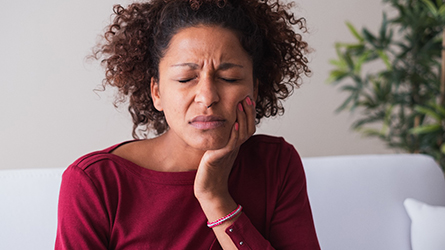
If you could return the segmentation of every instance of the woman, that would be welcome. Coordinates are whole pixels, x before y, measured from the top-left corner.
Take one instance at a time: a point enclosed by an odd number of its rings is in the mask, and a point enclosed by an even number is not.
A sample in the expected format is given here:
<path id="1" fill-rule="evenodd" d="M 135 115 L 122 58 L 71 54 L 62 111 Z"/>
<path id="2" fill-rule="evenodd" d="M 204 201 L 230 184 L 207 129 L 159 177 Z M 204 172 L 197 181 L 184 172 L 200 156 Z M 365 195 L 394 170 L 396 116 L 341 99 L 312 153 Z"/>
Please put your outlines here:
<path id="1" fill-rule="evenodd" d="M 286 6 L 276 1 L 246 0 L 221 1 L 203 0 L 154 0 L 143 3 L 135 3 L 126 8 L 119 6 L 114 7 L 116 17 L 105 34 L 105 42 L 97 47 L 96 58 L 102 57 L 106 70 L 104 85 L 116 86 L 119 91 L 118 101 L 129 99 L 129 109 L 134 121 L 133 134 L 134 138 L 145 137 L 147 132 L 154 131 L 159 135 L 155 138 L 130 141 L 81 157 L 64 172 L 60 195 L 56 249 L 297 249 L 319 249 L 306 190 L 305 178 L 300 159 L 295 149 L 281 138 L 254 135 L 256 123 L 262 118 L 276 115 L 284 110 L 278 101 L 287 97 L 294 86 L 298 86 L 302 74 L 310 73 L 306 64 L 307 45 L 292 29 L 293 23 L 304 29 L 304 19 L 295 19 Z"/>

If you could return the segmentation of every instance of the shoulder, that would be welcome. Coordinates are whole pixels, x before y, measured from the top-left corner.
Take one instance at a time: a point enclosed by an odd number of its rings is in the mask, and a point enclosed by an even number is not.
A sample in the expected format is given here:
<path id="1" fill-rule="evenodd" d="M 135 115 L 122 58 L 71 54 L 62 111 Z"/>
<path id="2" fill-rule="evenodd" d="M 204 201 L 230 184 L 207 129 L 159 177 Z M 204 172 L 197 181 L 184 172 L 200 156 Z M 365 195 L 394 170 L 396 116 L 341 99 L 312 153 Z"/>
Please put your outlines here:
<path id="1" fill-rule="evenodd" d="M 301 167 L 301 160 L 299 155 L 294 146 L 284 140 L 284 138 L 265 135 L 254 135 L 241 146 L 239 154 L 239 161 L 243 163 L 243 165 L 258 165 L 273 169 L 276 171 L 286 171 L 285 169 L 290 165 L 297 165 L 297 167 Z"/>
<path id="2" fill-rule="evenodd" d="M 71 164 L 71 166 L 75 166 L 80 169 L 85 171 L 92 167 L 93 166 L 97 165 L 97 163 L 109 163 L 113 162 L 118 161 L 118 157 L 112 153 L 114 150 L 130 142 L 133 142 L 133 140 L 129 141 L 127 141 L 120 143 L 114 145 L 104 149 L 91 152 L 80 157 Z"/>
<path id="3" fill-rule="evenodd" d="M 252 153 L 253 151 L 260 152 L 268 151 L 273 151 L 280 154 L 285 153 L 296 152 L 295 148 L 282 137 L 278 137 L 267 135 L 254 135 L 241 146 L 241 151 L 248 151 Z"/>
<path id="4" fill-rule="evenodd" d="M 259 134 L 255 134 L 257 135 L 253 135 L 246 143 L 251 142 L 257 142 L 273 144 L 281 144 L 285 141 L 283 137 L 278 137 L 269 135 Z"/>
<path id="5" fill-rule="evenodd" d="M 113 154 L 112 151 L 116 148 L 126 143 L 126 141 L 107 148 L 89 153 L 80 157 L 71 164 L 63 173 L 62 178 L 63 193 L 65 194 L 70 193 L 83 194 L 87 193 L 102 197 L 107 193 L 117 194 L 118 190 L 125 178 L 122 178 L 129 175 L 131 171 L 129 169 L 131 168 L 130 164 L 123 159 Z M 132 173 L 131 176 L 135 176 Z"/>
<path id="6" fill-rule="evenodd" d="M 243 144 L 238 155 L 236 167 L 234 172 L 237 178 L 243 178 L 243 183 L 248 183 L 259 190 L 258 185 L 268 184 L 264 189 L 268 192 L 272 192 L 274 197 L 279 197 L 283 191 L 288 187 L 292 189 L 299 190 L 305 186 L 305 175 L 301 159 L 298 153 L 292 145 L 284 140 L 284 138 L 264 135 L 255 135 Z"/>
<path id="7" fill-rule="evenodd" d="M 116 155 L 112 153 L 118 147 L 132 141 L 126 141 L 101 150 L 95 151 L 84 155 L 80 157 L 76 160 L 64 171 L 63 176 L 64 179 L 80 178 L 87 179 L 91 181 L 95 182 L 99 180 L 115 179 L 119 177 L 125 170 L 129 164 L 128 162 Z"/>
<path id="8" fill-rule="evenodd" d="M 85 171 L 91 167 L 98 164 L 95 163 L 107 161 L 112 161 L 113 155 L 106 149 L 103 150 L 95 151 L 82 156 L 72 163 L 71 166 L 75 166 L 81 170 Z"/>

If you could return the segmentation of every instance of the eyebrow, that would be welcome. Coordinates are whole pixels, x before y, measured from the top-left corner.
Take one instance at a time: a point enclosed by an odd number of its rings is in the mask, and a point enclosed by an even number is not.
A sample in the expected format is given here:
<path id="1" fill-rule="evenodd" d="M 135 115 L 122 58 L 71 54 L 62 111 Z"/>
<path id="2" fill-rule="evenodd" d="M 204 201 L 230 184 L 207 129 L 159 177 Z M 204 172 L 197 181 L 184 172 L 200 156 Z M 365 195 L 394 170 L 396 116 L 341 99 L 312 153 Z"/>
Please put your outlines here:
<path id="1" fill-rule="evenodd" d="M 238 68 L 245 68 L 241 65 L 232 63 L 224 63 L 220 64 L 217 70 L 228 70 L 228 69 L 237 67 Z M 200 66 L 198 64 L 192 63 L 182 63 L 178 64 L 175 64 L 170 67 L 189 67 L 192 69 L 196 69 Z"/>
<path id="2" fill-rule="evenodd" d="M 175 64 L 170 67 L 189 67 L 193 69 L 197 69 L 198 67 L 198 65 L 194 63 L 182 63 L 178 64 Z"/>
<path id="3" fill-rule="evenodd" d="M 225 70 L 236 67 L 241 68 L 243 68 L 243 66 L 241 65 L 230 63 L 223 63 L 219 65 L 218 70 Z"/>

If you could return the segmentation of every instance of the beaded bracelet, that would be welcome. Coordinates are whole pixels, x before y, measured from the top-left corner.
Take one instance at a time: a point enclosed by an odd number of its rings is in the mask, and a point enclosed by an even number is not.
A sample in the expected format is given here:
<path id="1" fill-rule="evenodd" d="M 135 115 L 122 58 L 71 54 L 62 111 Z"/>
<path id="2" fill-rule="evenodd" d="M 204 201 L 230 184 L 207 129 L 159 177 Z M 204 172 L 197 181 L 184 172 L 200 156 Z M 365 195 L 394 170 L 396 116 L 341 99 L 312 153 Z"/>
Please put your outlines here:
<path id="1" fill-rule="evenodd" d="M 217 226 L 228 220 L 229 220 L 238 214 L 242 211 L 242 207 L 241 205 L 237 205 L 239 206 L 233 211 L 224 217 L 221 218 L 213 222 L 207 222 L 207 226 L 210 228 L 216 227 Z"/>

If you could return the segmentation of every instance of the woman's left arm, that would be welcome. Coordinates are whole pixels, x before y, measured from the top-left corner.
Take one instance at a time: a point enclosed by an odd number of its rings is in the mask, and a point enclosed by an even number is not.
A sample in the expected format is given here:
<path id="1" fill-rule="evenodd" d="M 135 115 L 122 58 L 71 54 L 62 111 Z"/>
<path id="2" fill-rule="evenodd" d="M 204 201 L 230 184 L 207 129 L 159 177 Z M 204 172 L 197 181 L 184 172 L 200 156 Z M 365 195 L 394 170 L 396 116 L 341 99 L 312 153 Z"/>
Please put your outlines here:
<path id="1" fill-rule="evenodd" d="M 270 230 L 270 242 L 263 237 L 243 212 L 233 218 L 212 228 L 223 250 L 240 248 L 251 249 L 296 249 L 315 250 L 320 249 L 316 235 L 306 189 L 306 182 L 300 158 L 294 148 L 290 146 L 286 166 L 286 176 L 283 176 L 282 190 L 278 197 L 277 204 Z M 237 123 L 233 126 L 231 137 L 227 146 L 219 150 L 207 151 L 201 161 L 195 181 L 194 192 L 208 220 L 212 222 L 226 216 L 237 208 L 237 204 L 228 191 L 228 179 L 240 145 L 253 135 L 255 131 L 255 110 L 254 103 L 246 98 L 237 109 Z"/>
<path id="2" fill-rule="evenodd" d="M 196 175 L 194 187 L 194 192 L 209 222 L 215 221 L 229 214 L 237 208 L 237 204 L 229 193 L 228 184 L 229 176 L 234 162 L 238 154 L 239 148 L 244 142 L 254 134 L 255 130 L 255 104 L 250 97 L 246 97 L 236 108 L 237 116 L 237 120 L 233 126 L 228 144 L 224 147 L 220 149 L 207 151 L 202 158 Z M 214 232 L 220 244 L 225 250 L 230 249 L 237 249 L 231 237 L 226 233 L 226 229 L 236 221 L 241 214 L 239 214 L 232 219 L 228 220 L 217 226 L 213 227 Z"/>

